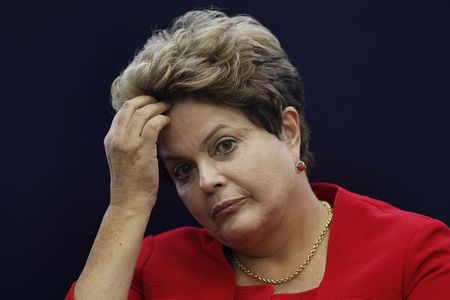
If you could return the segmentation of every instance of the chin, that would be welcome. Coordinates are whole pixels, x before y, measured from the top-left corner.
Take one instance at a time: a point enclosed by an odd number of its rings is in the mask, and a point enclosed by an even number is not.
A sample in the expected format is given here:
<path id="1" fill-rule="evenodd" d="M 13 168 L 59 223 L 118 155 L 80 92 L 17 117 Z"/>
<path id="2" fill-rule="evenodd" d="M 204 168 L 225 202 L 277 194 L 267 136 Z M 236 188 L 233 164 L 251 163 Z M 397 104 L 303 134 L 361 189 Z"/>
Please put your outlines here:
<path id="1" fill-rule="evenodd" d="M 254 216 L 245 216 L 245 214 L 233 216 L 217 225 L 217 226 L 213 232 L 211 232 L 217 240 L 231 248 L 241 247 L 250 242 L 262 232 L 262 228 L 263 222 Z"/>

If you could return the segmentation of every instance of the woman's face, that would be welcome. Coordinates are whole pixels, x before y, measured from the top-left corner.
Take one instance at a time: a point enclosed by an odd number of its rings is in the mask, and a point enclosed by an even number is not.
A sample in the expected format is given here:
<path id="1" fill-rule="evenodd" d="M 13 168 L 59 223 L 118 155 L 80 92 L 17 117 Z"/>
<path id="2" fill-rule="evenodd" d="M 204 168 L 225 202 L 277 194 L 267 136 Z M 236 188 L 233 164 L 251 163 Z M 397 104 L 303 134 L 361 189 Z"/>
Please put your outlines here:
<path id="1" fill-rule="evenodd" d="M 161 132 L 158 142 L 159 154 L 175 183 L 179 196 L 198 222 L 224 244 L 231 245 L 244 242 L 251 236 L 266 234 L 275 229 L 288 210 L 298 176 L 295 171 L 295 162 L 299 152 L 299 133 L 297 112 L 292 108 L 288 108 L 283 111 L 283 129 L 281 139 L 250 122 L 242 112 L 233 108 L 188 99 L 175 103 L 167 114 L 170 118 L 170 122 Z"/>

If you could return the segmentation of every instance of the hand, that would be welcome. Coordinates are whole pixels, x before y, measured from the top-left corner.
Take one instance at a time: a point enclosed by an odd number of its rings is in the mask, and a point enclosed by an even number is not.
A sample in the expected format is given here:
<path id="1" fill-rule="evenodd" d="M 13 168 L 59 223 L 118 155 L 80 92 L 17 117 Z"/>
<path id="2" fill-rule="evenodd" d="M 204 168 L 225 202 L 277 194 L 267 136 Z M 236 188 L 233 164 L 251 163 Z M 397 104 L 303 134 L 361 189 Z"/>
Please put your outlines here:
<path id="1" fill-rule="evenodd" d="M 125 102 L 114 118 L 109 131 L 104 140 L 105 149 L 109 165 L 111 180 L 111 205 L 135 209 L 152 208 L 155 204 L 159 181 L 156 140 L 160 131 L 169 121 L 169 117 L 160 114 L 169 109 L 170 105 L 164 102 L 159 102 L 151 96 L 139 96 Z"/>

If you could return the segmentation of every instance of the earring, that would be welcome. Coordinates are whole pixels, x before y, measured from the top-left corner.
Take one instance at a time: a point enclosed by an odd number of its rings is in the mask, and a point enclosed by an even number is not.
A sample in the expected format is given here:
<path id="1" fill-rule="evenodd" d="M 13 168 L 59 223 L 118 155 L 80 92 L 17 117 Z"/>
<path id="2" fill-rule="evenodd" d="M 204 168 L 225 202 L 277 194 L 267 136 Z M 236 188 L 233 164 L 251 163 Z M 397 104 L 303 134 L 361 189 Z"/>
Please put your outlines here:
<path id="1" fill-rule="evenodd" d="M 297 173 L 301 173 L 306 169 L 306 165 L 305 164 L 302 160 L 298 160 L 296 163 L 296 169 Z"/>

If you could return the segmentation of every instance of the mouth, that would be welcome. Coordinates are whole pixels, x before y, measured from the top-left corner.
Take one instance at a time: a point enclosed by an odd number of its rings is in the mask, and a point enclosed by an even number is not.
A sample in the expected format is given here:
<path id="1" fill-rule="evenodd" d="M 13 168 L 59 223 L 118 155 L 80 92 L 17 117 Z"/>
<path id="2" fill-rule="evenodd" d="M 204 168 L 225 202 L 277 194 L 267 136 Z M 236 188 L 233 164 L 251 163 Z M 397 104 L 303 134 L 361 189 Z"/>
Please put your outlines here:
<path id="1" fill-rule="evenodd" d="M 246 198 L 244 197 L 240 197 L 242 198 L 231 199 L 223 201 L 215 205 L 212 210 L 211 214 L 213 218 L 214 219 L 219 216 L 224 215 L 233 211 L 237 208 L 243 203 Z"/>

